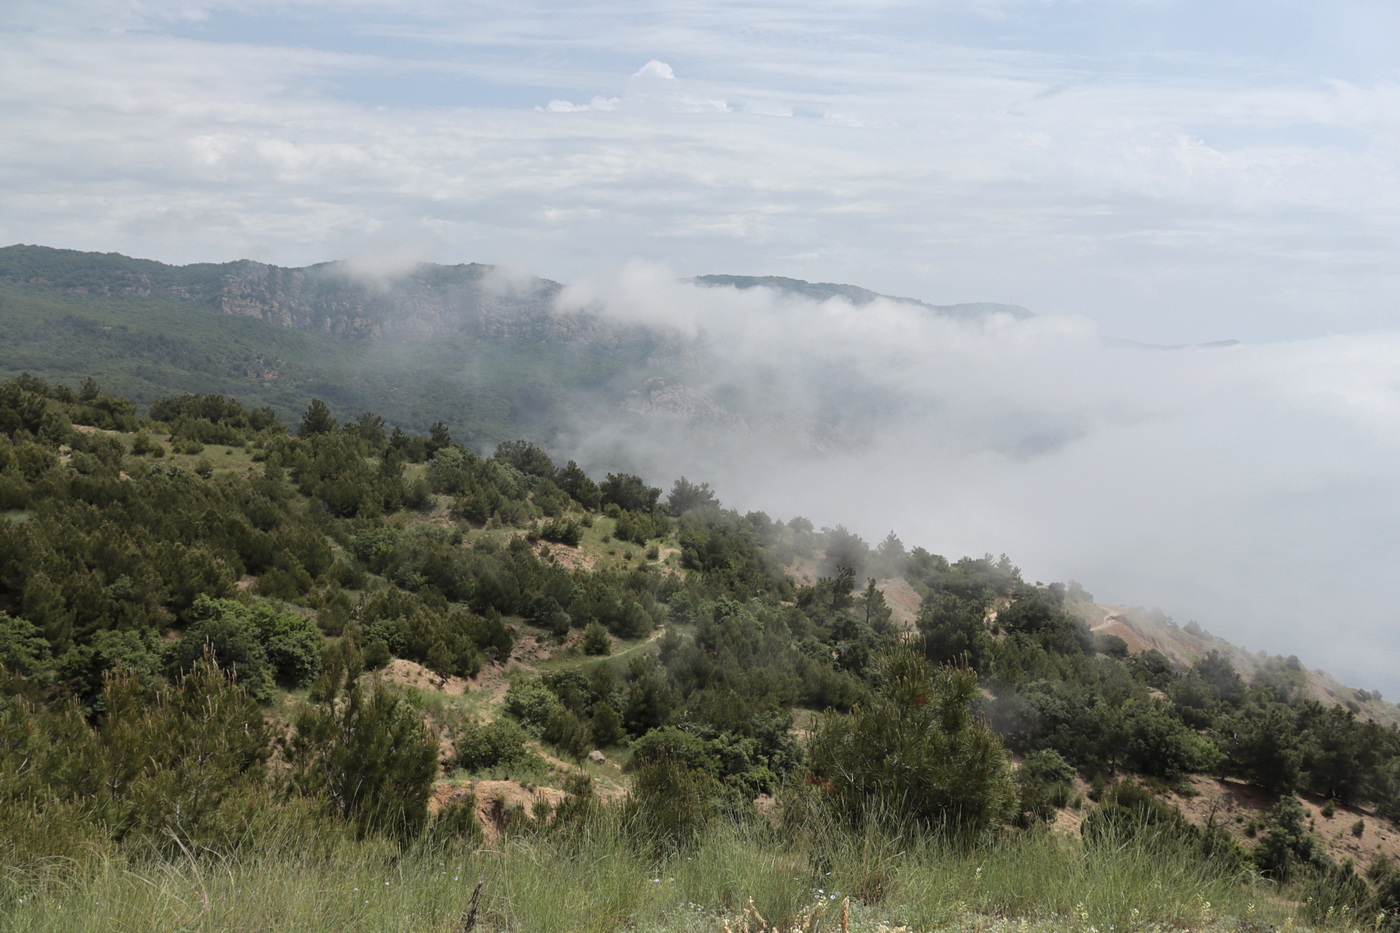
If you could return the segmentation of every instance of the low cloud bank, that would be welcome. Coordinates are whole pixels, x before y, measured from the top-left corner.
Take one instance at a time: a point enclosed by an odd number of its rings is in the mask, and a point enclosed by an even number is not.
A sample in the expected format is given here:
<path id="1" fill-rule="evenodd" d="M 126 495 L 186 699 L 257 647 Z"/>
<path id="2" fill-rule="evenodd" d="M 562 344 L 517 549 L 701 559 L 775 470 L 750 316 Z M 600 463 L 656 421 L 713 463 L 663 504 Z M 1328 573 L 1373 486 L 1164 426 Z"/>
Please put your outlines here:
<path id="1" fill-rule="evenodd" d="M 668 379 L 686 387 L 638 397 L 630 412 L 612 412 L 570 441 L 593 464 L 634 469 L 660 483 L 680 475 L 711 482 L 727 506 L 847 526 L 874 544 L 892 529 L 906 542 L 952 557 L 1006 552 L 1031 580 L 1079 579 L 1102 602 L 1155 606 L 1253 649 L 1297 656 L 1350 682 L 1400 701 L 1400 679 L 1389 660 L 1400 646 L 1400 612 L 1391 593 L 1400 544 L 1400 332 L 1205 349 L 1149 349 L 1116 345 L 1083 318 L 991 315 L 976 323 L 957 322 L 910 304 L 880 300 L 859 307 L 842 300 L 817 302 L 763 288 L 702 287 L 684 283 L 666 268 L 635 263 L 614 276 L 570 284 L 558 298 L 561 310 L 589 307 L 620 320 L 668 329 L 695 342 Z"/>

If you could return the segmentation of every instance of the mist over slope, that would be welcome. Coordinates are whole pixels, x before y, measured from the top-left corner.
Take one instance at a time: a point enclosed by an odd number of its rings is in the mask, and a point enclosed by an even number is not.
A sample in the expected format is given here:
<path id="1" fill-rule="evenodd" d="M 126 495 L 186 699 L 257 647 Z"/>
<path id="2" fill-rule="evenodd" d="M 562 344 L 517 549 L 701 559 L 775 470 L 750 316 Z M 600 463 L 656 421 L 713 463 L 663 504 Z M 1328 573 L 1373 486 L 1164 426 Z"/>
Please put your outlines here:
<path id="1" fill-rule="evenodd" d="M 178 267 L 118 256 L 14 246 L 0 251 L 1 311 L 16 316 L 0 368 L 34 367 L 53 349 L 15 333 L 39 318 L 61 344 L 80 331 L 113 344 L 119 320 L 164 301 L 159 336 L 172 341 L 185 320 L 201 322 L 187 342 L 210 357 L 221 380 L 199 387 L 196 374 L 161 375 L 162 343 L 141 366 L 147 394 L 218 390 L 295 412 L 314 395 L 330 399 L 343 419 L 368 407 L 418 432 L 439 417 L 483 448 L 523 435 L 594 471 L 629 470 L 662 485 L 680 475 L 712 483 L 727 505 L 848 527 L 873 542 L 890 532 L 949 554 L 1009 553 L 1032 579 L 1078 579 L 1108 602 L 1155 606 L 1252 648 L 1302 656 L 1351 683 L 1400 696 L 1388 657 L 1398 646 L 1390 589 L 1400 549 L 1391 532 L 1400 516 L 1400 392 L 1394 380 L 1400 335 L 1332 336 L 1284 343 L 1155 349 L 1100 333 L 1093 321 L 994 304 L 942 306 L 858 288 L 775 277 L 703 276 L 687 281 L 668 268 L 640 263 L 564 285 L 494 267 L 331 263 L 294 270 L 248 262 Z M 262 337 L 300 330 L 306 346 L 267 348 L 249 335 L 241 357 L 217 346 L 240 320 Z M 117 355 L 147 352 L 134 331 Z M 46 304 L 23 304 L 41 288 Z"/>
<path id="2" fill-rule="evenodd" d="M 757 416 L 729 422 L 702 405 L 664 408 L 644 426 L 629 411 L 601 421 L 561 444 L 593 461 L 619 460 L 650 476 L 687 475 L 711 480 L 729 505 L 807 516 L 819 525 L 844 524 L 872 541 L 893 530 L 907 540 L 935 542 L 950 553 L 1011 553 L 1031 578 L 1083 580 L 1108 601 L 1158 606 L 1247 645 L 1306 656 L 1344 679 L 1396 694 L 1400 685 L 1387 659 L 1398 645 L 1391 588 L 1400 547 L 1389 532 L 1400 513 L 1400 390 L 1394 379 L 1400 335 L 1335 336 L 1283 343 L 1158 350 L 1107 339 L 1086 319 L 992 313 L 969 321 L 928 313 L 908 302 L 878 298 L 858 303 L 836 294 L 822 301 L 774 287 L 695 287 L 662 268 L 634 264 L 612 277 L 568 285 L 557 298 L 559 308 L 595 307 L 616 320 L 673 330 L 699 347 L 691 365 L 677 377 L 695 395 Z M 814 424 L 837 442 L 793 443 L 801 426 Z"/>

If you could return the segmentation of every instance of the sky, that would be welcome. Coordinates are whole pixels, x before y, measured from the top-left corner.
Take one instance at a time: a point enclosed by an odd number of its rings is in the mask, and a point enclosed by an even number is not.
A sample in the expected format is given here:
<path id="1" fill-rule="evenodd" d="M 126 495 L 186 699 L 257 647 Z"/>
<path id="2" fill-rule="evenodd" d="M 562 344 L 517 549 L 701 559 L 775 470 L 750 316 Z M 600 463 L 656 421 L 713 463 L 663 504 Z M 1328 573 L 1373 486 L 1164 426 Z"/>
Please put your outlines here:
<path id="1" fill-rule="evenodd" d="M 1400 699 L 1400 619 L 1388 591 L 1400 577 L 1400 262 L 1400 6 L 1388 0 L 1070 0 L 483 2 L 344 0 L 8 0 L 0 16 L 0 241 L 114 252 L 177 263 L 248 258 L 288 266 L 348 257 L 389 271 L 417 260 L 492 263 L 555 279 L 624 313 L 736 343 L 738 365 L 709 376 L 721 388 L 783 356 L 782 378 L 797 399 L 834 357 L 900 401 L 871 426 L 862 458 L 803 460 L 785 483 L 737 450 L 709 464 L 722 498 L 857 526 L 837 512 L 859 508 L 875 538 L 890 525 L 908 542 L 950 554 L 1006 551 L 1033 577 L 1078 579 L 1099 597 L 1160 607 L 1235 640 L 1302 657 Z M 940 304 L 986 300 L 1024 305 L 1040 317 L 960 328 L 840 307 L 796 307 L 773 296 L 702 292 L 673 280 L 703 273 L 774 275 L 852 284 Z M 1129 352 L 1113 339 L 1170 345 L 1236 339 L 1244 345 L 1222 351 Z"/>

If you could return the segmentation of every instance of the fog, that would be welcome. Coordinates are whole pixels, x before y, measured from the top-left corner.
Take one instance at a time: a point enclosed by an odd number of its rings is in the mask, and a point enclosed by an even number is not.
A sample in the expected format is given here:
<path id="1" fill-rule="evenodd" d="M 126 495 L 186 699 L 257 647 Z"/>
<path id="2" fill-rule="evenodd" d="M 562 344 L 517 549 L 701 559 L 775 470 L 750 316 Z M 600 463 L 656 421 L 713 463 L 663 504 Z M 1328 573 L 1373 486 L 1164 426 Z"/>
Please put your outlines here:
<path id="1" fill-rule="evenodd" d="M 819 527 L 842 524 L 874 544 L 892 530 L 906 543 L 950 557 L 1007 553 L 1029 581 L 1077 579 L 1101 602 L 1158 607 L 1246 647 L 1299 658 L 1352 684 L 1400 701 L 1400 675 L 1390 662 L 1400 640 L 1393 589 L 1400 557 L 1400 333 L 1338 336 L 1269 344 L 1165 349 L 1123 344 L 1082 317 L 993 315 L 974 323 L 958 322 L 913 305 L 881 300 L 862 306 L 800 299 L 768 289 L 707 288 L 683 282 L 667 267 L 635 263 L 613 274 L 573 283 L 558 296 L 561 312 L 587 308 L 626 322 L 667 329 L 694 342 L 670 377 L 698 393 L 674 404 L 611 409 L 566 442 L 583 463 L 632 469 L 661 486 L 681 475 L 710 482 L 727 507 L 809 518 Z"/>

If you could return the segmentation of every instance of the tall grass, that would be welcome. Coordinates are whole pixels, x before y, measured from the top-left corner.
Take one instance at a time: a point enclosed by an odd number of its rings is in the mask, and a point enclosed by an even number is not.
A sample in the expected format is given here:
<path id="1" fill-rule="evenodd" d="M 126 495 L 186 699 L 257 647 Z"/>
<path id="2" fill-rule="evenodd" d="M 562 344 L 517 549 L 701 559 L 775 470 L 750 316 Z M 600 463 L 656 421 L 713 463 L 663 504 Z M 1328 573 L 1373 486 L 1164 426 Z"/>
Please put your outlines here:
<path id="1" fill-rule="evenodd" d="M 174 858 L 96 850 L 80 870 L 60 862 L 32 863 L 22 875 L 9 874 L 0 911 L 0 931 L 90 933 L 131 930 L 424 933 L 457 933 L 476 882 L 484 882 L 478 931 L 694 933 L 741 929 L 746 918 L 764 917 L 771 929 L 838 930 L 841 907 L 849 901 L 852 931 L 906 928 L 916 931 L 1021 929 L 1027 931 L 1259 930 L 1296 924 L 1296 917 L 1248 879 L 1223 874 L 1162 838 L 1114 839 L 1094 847 L 1047 831 L 1014 832 L 977 846 L 871 830 L 787 833 L 762 821 L 716 821 L 692 846 L 661 858 L 634 841 L 617 810 L 605 809 L 563 832 L 532 831 L 475 849 L 455 840 L 425 840 L 406 850 L 376 839 L 355 841 L 327 824 L 317 830 L 297 820 L 234 855 L 185 852 Z"/>
<path id="2" fill-rule="evenodd" d="M 899 917 L 910 925 L 922 930 L 943 926 L 968 913 L 1003 917 L 1064 918 L 1080 926 L 1128 930 L 1146 924 L 1192 929 L 1210 926 L 1214 920 L 1257 918 L 1262 892 L 1251 890 L 1248 877 L 1224 873 L 1175 840 L 1148 834 L 1106 841 L 1090 846 L 1047 830 L 1017 833 L 989 846 L 965 847 L 934 841 L 922 843 L 900 863 L 888 899 L 899 905 Z"/>

